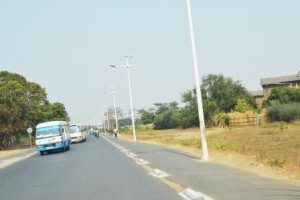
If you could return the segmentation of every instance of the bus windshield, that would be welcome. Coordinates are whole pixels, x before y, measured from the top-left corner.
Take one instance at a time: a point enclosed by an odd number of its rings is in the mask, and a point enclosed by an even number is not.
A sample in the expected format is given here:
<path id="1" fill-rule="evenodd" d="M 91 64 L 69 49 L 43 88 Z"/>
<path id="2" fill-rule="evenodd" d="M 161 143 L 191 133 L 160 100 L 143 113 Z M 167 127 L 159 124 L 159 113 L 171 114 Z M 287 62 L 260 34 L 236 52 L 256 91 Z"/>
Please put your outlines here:
<path id="1" fill-rule="evenodd" d="M 80 132 L 80 130 L 78 126 L 69 126 L 69 133 L 75 133 Z"/>
<path id="2" fill-rule="evenodd" d="M 36 136 L 39 137 L 37 136 L 53 135 L 61 135 L 62 133 L 59 126 L 52 126 L 50 127 L 46 127 L 38 128 L 36 131 Z"/>

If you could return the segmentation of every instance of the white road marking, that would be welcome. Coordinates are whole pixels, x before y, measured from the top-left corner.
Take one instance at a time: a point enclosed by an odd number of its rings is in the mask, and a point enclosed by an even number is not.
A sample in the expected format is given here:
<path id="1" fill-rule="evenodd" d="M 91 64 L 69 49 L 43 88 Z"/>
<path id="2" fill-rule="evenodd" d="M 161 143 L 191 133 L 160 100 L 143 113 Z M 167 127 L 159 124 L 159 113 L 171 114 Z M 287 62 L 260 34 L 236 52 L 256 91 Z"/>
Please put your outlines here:
<path id="1" fill-rule="evenodd" d="M 127 156 L 131 158 L 136 157 L 137 157 L 137 155 L 131 152 L 127 153 Z"/>
<path id="2" fill-rule="evenodd" d="M 152 175 L 152 176 L 160 178 L 170 176 L 165 172 L 163 171 L 158 169 L 154 169 L 151 173 L 150 171 L 150 175 Z"/>
<path id="3" fill-rule="evenodd" d="M 121 148 L 121 151 L 125 153 L 129 152 L 129 150 L 125 148 Z"/>
<path id="4" fill-rule="evenodd" d="M 144 165 L 149 164 L 149 162 L 145 160 L 141 159 L 139 159 L 135 162 L 140 165 Z"/>
<path id="5" fill-rule="evenodd" d="M 180 196 L 185 200 L 213 200 L 212 198 L 200 192 L 195 191 L 189 188 L 188 188 L 183 191 L 177 194 Z"/>

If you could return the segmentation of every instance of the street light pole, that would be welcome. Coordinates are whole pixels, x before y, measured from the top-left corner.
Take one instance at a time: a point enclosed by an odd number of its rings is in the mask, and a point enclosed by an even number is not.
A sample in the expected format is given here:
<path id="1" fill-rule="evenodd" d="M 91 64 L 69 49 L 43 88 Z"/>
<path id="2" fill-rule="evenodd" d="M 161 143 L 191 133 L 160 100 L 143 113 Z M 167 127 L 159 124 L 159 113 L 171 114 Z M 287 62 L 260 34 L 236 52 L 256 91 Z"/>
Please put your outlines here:
<path id="1" fill-rule="evenodd" d="M 195 80 L 198 109 L 199 120 L 201 137 L 202 145 L 202 160 L 209 160 L 208 149 L 207 144 L 207 140 L 205 134 L 205 125 L 202 100 L 200 85 L 199 75 L 198 66 L 198 62 L 196 53 L 196 49 L 194 32 L 192 18 L 191 7 L 190 0 L 187 0 L 187 7 L 189 23 L 190 33 L 192 50 L 194 67 Z"/>
<path id="2" fill-rule="evenodd" d="M 127 71 L 128 84 L 129 90 L 130 103 L 131 113 L 132 124 L 132 128 L 134 140 L 135 142 L 136 140 L 135 123 L 133 109 L 132 94 L 131 89 L 131 85 L 130 76 L 129 67 L 133 66 L 129 64 L 129 59 L 133 57 L 132 56 L 124 54 L 122 57 L 125 61 L 125 65 L 123 65 L 124 69 L 125 67 Z M 112 67 L 118 67 L 115 65 L 109 65 Z"/>
<path id="3" fill-rule="evenodd" d="M 106 112 L 107 123 L 108 133 L 110 129 L 109 121 L 108 110 L 107 103 L 105 104 Z"/>
<path id="4" fill-rule="evenodd" d="M 115 113 L 114 112 L 115 116 L 115 126 L 117 133 L 117 137 L 119 136 L 118 127 L 118 123 L 117 110 L 116 105 L 115 92 L 116 94 L 115 90 L 115 86 L 111 86 L 111 92 L 104 92 L 104 94 L 112 94 L 113 96 L 114 111 Z"/>
<path id="5" fill-rule="evenodd" d="M 102 120 L 104 132 L 104 134 L 106 134 L 106 130 L 105 119 L 105 111 L 103 109 L 103 116 Z"/>

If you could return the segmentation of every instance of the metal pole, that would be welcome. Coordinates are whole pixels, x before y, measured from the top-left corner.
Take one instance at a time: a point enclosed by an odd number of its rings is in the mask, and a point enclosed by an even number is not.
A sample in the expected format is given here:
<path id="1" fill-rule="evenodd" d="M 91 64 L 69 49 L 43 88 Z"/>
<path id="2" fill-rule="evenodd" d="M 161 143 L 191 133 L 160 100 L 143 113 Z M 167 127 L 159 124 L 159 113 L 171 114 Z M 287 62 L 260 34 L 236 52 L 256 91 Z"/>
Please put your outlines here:
<path id="1" fill-rule="evenodd" d="M 189 23 L 190 33 L 192 50 L 194 67 L 195 80 L 196 88 L 197 99 L 198 109 L 199 120 L 201 137 L 202 145 L 202 160 L 209 160 L 208 149 L 207 144 L 207 140 L 205 134 L 205 125 L 202 100 L 200 85 L 199 75 L 198 68 L 198 64 L 196 50 L 195 39 L 193 26 L 192 17 L 190 0 L 187 0 L 187 6 Z"/>
<path id="2" fill-rule="evenodd" d="M 33 130 L 30 126 L 27 130 L 28 135 L 29 134 L 30 148 L 32 148 L 32 138 L 31 133 L 32 135 Z"/>
<path id="3" fill-rule="evenodd" d="M 99 123 L 100 127 L 99 127 L 100 129 L 100 133 L 103 133 L 102 126 L 101 127 L 102 123 L 102 115 L 100 111 L 99 116 Z"/>
<path id="4" fill-rule="evenodd" d="M 135 124 L 133 109 L 132 95 L 131 90 L 130 74 L 129 69 L 129 56 L 125 55 L 123 56 L 126 62 L 126 65 L 125 66 L 127 70 L 128 83 L 129 87 L 130 104 L 131 110 L 132 127 L 133 134 L 134 140 L 135 142 L 136 140 Z"/>
<path id="5" fill-rule="evenodd" d="M 105 110 L 103 113 L 103 119 L 102 117 L 104 131 L 104 134 L 106 134 L 106 130 L 105 119 Z"/>
<path id="6" fill-rule="evenodd" d="M 107 121 L 107 126 L 109 132 L 110 129 L 109 122 L 108 109 L 107 104 L 105 105 L 106 109 L 106 113 Z"/>
<path id="7" fill-rule="evenodd" d="M 30 146 L 31 149 L 32 147 L 32 140 L 31 133 L 29 133 Z"/>
<path id="8" fill-rule="evenodd" d="M 115 93 L 114 89 L 112 86 L 113 92 L 112 90 L 113 98 L 114 107 L 115 115 L 115 122 L 117 134 L 117 137 L 119 137 L 118 126 L 118 122 L 117 111 L 116 106 Z"/>

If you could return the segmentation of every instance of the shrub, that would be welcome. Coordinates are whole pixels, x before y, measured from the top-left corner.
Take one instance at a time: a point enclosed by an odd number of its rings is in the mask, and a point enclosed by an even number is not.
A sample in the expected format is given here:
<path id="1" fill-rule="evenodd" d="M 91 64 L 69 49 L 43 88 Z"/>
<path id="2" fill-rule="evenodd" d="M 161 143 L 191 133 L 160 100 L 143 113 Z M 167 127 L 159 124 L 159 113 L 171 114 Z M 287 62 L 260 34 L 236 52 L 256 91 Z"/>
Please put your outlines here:
<path id="1" fill-rule="evenodd" d="M 271 122 L 280 121 L 290 122 L 295 120 L 300 119 L 300 103 L 294 103 L 286 104 L 274 103 L 272 106 L 267 109 L 267 114 L 268 118 Z"/>
<path id="2" fill-rule="evenodd" d="M 180 120 L 180 116 L 181 116 L 179 111 L 177 110 L 169 110 L 157 115 L 156 114 L 154 121 L 155 129 L 166 129 L 175 128 L 179 127 Z"/>
<path id="3" fill-rule="evenodd" d="M 222 113 L 224 112 L 220 113 L 216 116 L 216 124 L 220 127 L 224 127 L 229 125 L 229 117 L 227 113 Z"/>

